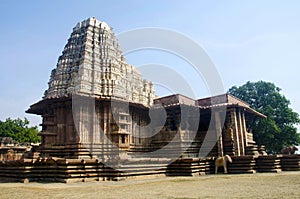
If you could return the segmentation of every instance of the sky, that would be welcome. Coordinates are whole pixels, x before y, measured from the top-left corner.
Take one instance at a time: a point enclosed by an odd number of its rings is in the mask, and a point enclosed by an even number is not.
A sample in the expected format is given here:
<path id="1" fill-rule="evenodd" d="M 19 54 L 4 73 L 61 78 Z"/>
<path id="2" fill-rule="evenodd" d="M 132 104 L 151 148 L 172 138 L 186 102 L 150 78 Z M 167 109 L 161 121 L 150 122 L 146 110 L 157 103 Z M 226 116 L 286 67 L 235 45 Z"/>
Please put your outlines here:
<path id="1" fill-rule="evenodd" d="M 300 68 L 300 1 L 294 0 L 278 1 L 274 0 L 222 1 L 212 0 L 208 1 L 194 0 L 181 1 L 177 0 L 140 0 L 80 1 L 76 0 L 68 1 L 51 0 L 47 1 L 29 0 L 25 1 L 1 0 L 0 5 L 0 69 L 0 121 L 8 118 L 27 117 L 34 126 L 42 122 L 40 116 L 25 114 L 30 105 L 41 100 L 44 92 L 47 88 L 51 70 L 56 67 L 57 61 L 76 23 L 93 16 L 109 24 L 117 35 L 137 28 L 154 27 L 176 31 L 195 41 L 206 53 L 214 64 L 220 76 L 224 86 L 224 92 L 234 85 L 240 86 L 249 81 L 257 81 L 262 80 L 272 82 L 282 89 L 282 93 L 291 101 L 291 107 L 300 114 L 300 98 L 298 80 Z M 128 63 L 138 66 L 152 63 L 160 64 L 174 69 L 192 84 L 197 98 L 209 96 L 209 92 L 205 84 L 205 79 L 197 79 L 189 69 L 190 65 L 179 57 L 166 52 L 151 50 L 144 50 L 126 55 Z"/>

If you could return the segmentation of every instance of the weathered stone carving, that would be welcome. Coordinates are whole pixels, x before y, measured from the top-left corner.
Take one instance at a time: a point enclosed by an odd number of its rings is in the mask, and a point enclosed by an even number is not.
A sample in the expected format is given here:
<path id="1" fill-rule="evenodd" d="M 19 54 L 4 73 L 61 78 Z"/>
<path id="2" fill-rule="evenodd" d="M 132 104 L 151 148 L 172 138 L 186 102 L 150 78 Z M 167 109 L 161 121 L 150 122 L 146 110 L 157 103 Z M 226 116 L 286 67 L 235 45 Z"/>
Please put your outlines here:
<path id="1" fill-rule="evenodd" d="M 107 99 L 114 98 L 142 104 L 148 107 L 152 104 L 154 97 L 154 88 L 152 83 L 143 79 L 139 71 L 133 66 L 127 63 L 123 55 L 119 44 L 113 32 L 112 28 L 105 23 L 94 18 L 90 18 L 77 24 L 72 33 L 61 55 L 58 60 L 57 67 L 52 70 L 49 82 L 49 88 L 45 92 L 44 99 L 66 97 L 75 94 L 90 96 L 98 98 Z"/>

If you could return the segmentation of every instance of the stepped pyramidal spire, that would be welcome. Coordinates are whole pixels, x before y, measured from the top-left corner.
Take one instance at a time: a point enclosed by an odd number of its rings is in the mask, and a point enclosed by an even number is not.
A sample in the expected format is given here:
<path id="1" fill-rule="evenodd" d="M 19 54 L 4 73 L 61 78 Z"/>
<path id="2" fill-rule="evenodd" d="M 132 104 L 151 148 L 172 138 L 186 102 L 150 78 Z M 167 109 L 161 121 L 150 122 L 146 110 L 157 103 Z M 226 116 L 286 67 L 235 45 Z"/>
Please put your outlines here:
<path id="1" fill-rule="evenodd" d="M 151 106 L 155 95 L 152 83 L 143 79 L 139 71 L 133 66 L 127 63 L 122 53 L 121 48 L 115 35 L 112 28 L 104 22 L 102 22 L 94 18 L 90 18 L 79 23 L 74 27 L 70 37 L 61 55 L 58 59 L 57 67 L 52 70 L 49 82 L 49 87 L 45 92 L 44 99 L 68 97 L 73 94 L 89 96 L 101 99 L 109 99 L 114 98 L 142 104 L 146 106 Z"/>

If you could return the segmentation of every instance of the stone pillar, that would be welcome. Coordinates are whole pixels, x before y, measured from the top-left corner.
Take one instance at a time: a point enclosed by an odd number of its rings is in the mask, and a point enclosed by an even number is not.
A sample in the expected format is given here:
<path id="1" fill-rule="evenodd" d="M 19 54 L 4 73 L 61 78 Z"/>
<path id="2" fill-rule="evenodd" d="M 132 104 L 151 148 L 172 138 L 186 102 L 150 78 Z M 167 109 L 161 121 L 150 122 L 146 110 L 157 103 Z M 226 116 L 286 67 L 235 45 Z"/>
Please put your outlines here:
<path id="1" fill-rule="evenodd" d="M 230 110 L 231 124 L 232 122 L 233 132 L 234 140 L 235 154 L 238 156 L 240 156 L 240 151 L 239 140 L 239 136 L 237 122 L 236 109 L 234 108 Z"/>
<path id="2" fill-rule="evenodd" d="M 246 120 L 245 116 L 245 112 L 243 110 L 242 115 L 242 120 L 243 128 L 244 136 L 244 140 L 245 146 L 248 146 L 247 134 L 248 132 L 247 131 Z"/>
<path id="3" fill-rule="evenodd" d="M 141 114 L 139 114 L 138 119 L 138 144 L 141 144 Z"/>
<path id="4" fill-rule="evenodd" d="M 104 119 L 104 106 L 102 105 L 100 105 L 99 112 L 99 121 L 101 134 L 100 137 L 100 142 L 103 144 L 105 144 L 104 139 L 105 134 L 104 133 L 104 121 L 103 123 Z"/>
<path id="5" fill-rule="evenodd" d="M 222 125 L 220 121 L 220 113 L 216 111 L 215 114 L 215 129 L 218 140 L 218 156 L 220 156 L 220 157 L 224 155 L 223 149 L 223 145 L 222 130 Z"/>
<path id="6" fill-rule="evenodd" d="M 73 119 L 72 110 L 72 106 L 69 104 L 68 103 L 66 110 L 65 109 L 66 113 L 66 143 L 72 143 L 76 142 L 76 136 L 75 132 L 76 132 Z"/>
<path id="7" fill-rule="evenodd" d="M 81 104 L 80 109 L 80 114 L 79 125 L 80 141 L 81 143 L 85 143 L 85 117 L 84 119 L 85 115 L 84 113 L 85 111 L 84 105 L 83 107 Z"/>
<path id="8" fill-rule="evenodd" d="M 77 118 L 78 132 L 79 142 L 82 143 L 83 141 L 82 128 L 83 130 L 83 116 L 82 114 L 83 108 L 81 105 L 78 112 L 77 110 L 78 114 L 77 112 Z"/>
<path id="9" fill-rule="evenodd" d="M 106 123 L 107 119 L 107 108 L 105 103 L 104 102 L 103 109 L 103 131 L 104 137 L 107 136 L 108 138 L 109 135 L 107 133 L 107 121 Z"/>
<path id="10" fill-rule="evenodd" d="M 92 113 L 91 119 L 92 121 L 92 143 L 98 143 L 99 141 L 99 133 L 98 128 L 97 113 L 96 107 L 97 107 L 95 103 L 93 108 L 92 106 L 93 110 L 91 111 Z"/>
<path id="11" fill-rule="evenodd" d="M 102 149 L 102 157 L 105 158 L 108 156 L 109 146 L 108 139 L 109 141 L 109 136 L 107 132 L 107 104 L 105 103 L 103 103 L 102 108 L 102 121 L 101 119 L 102 125 L 101 123 L 102 127 L 102 140 L 103 144 Z"/>
<path id="12" fill-rule="evenodd" d="M 240 155 L 245 155 L 245 151 L 244 138 L 244 132 L 242 120 L 241 112 L 238 108 L 237 110 L 238 121 L 239 137 L 240 138 L 238 142 L 239 142 L 240 148 Z"/>
<path id="13" fill-rule="evenodd" d="M 131 133 L 129 135 L 129 144 L 133 144 L 134 140 L 133 141 L 133 137 L 135 133 L 135 116 L 133 111 L 131 109 L 130 114 L 130 118 L 129 116 L 130 122 L 130 131 Z"/>

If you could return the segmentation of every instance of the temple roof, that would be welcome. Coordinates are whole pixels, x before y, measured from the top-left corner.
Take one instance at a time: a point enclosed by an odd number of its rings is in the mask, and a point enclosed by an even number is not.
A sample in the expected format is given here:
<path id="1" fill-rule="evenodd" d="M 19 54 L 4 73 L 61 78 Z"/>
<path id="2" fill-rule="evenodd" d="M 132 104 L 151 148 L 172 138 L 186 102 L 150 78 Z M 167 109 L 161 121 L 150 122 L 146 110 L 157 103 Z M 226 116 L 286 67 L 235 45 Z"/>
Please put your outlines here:
<path id="1" fill-rule="evenodd" d="M 198 107 L 203 110 L 215 108 L 220 107 L 226 107 L 228 108 L 233 107 L 238 108 L 242 108 L 247 112 L 260 117 L 266 118 L 266 116 L 251 108 L 249 104 L 242 100 L 228 93 L 224 94 L 223 94 L 215 96 L 203 98 L 195 100 L 181 94 L 175 94 L 159 98 L 159 97 L 154 100 L 154 104 L 160 104 L 165 107 L 177 106 L 182 104 L 190 106 L 194 106 Z"/>

